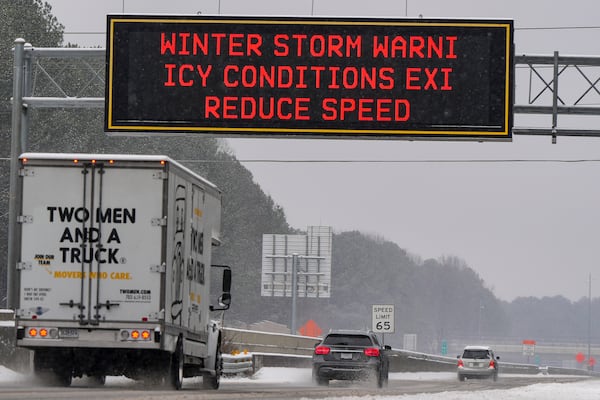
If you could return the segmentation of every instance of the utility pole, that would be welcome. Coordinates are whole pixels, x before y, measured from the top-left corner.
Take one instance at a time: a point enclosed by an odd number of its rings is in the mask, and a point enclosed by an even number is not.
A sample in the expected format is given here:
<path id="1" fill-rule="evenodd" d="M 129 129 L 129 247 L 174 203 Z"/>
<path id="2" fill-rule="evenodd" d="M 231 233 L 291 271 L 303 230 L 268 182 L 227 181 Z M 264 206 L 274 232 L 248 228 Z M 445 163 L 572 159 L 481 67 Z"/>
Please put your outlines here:
<path id="1" fill-rule="evenodd" d="M 298 259 L 299 255 L 297 253 L 293 253 L 292 256 L 292 294 L 291 292 L 292 300 L 291 325 L 291 334 L 295 336 L 297 329 L 296 325 L 297 305 L 297 294 L 298 290 L 297 285 L 298 279 L 297 275 L 298 269 Z"/>
<path id="2" fill-rule="evenodd" d="M 588 369 L 592 369 L 591 360 L 591 319 L 592 315 L 591 311 L 592 307 L 591 288 L 592 287 L 591 280 L 591 273 L 589 274 L 588 287 L 588 346 L 587 353 L 588 365 Z"/>
<path id="3" fill-rule="evenodd" d="M 22 130 L 24 120 L 23 111 L 23 104 L 24 54 L 25 40 L 21 38 L 17 38 L 14 43 L 13 92 L 12 115 L 11 142 L 11 159 L 10 166 L 9 199 L 8 243 L 7 288 L 7 307 L 13 309 L 16 304 L 14 285 L 16 270 L 17 254 L 16 249 L 17 243 L 16 239 L 17 217 L 18 169 L 18 158 L 25 148 Z"/>

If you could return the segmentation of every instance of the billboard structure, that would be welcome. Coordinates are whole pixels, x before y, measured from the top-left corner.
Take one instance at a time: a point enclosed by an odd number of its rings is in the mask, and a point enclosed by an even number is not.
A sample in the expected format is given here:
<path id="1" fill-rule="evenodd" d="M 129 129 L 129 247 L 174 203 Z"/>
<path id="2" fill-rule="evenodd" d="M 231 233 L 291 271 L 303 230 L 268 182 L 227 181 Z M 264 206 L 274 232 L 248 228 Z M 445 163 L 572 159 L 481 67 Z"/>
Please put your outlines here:
<path id="1" fill-rule="evenodd" d="M 109 133 L 193 133 L 209 135 L 274 137 L 443 139 L 498 140 L 511 138 L 513 95 L 513 20 L 340 18 L 310 17 L 177 16 L 109 15 L 107 21 L 107 52 L 105 130 Z"/>
<path id="2" fill-rule="evenodd" d="M 309 226 L 305 235 L 263 234 L 261 286 L 261 295 L 269 297 L 293 297 L 294 280 L 296 280 L 297 297 L 320 298 L 329 298 L 331 294 L 331 264 L 332 242 L 332 228 L 327 226 Z M 295 269 L 296 277 L 292 276 Z"/>

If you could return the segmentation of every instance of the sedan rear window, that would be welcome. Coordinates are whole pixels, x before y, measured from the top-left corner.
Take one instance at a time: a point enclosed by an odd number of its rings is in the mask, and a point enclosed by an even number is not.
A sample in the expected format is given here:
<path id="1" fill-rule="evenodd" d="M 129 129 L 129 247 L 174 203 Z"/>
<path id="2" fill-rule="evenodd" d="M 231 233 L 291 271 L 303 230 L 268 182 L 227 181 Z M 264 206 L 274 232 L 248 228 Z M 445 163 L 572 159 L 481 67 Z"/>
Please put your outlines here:
<path id="1" fill-rule="evenodd" d="M 486 359 L 490 358 L 488 350 L 464 350 L 463 357 L 463 358 L 470 359 Z"/>
<path id="2" fill-rule="evenodd" d="M 331 334 L 326 337 L 323 344 L 333 346 L 373 346 L 372 342 L 369 336 L 363 335 L 351 335 L 335 334 Z"/>

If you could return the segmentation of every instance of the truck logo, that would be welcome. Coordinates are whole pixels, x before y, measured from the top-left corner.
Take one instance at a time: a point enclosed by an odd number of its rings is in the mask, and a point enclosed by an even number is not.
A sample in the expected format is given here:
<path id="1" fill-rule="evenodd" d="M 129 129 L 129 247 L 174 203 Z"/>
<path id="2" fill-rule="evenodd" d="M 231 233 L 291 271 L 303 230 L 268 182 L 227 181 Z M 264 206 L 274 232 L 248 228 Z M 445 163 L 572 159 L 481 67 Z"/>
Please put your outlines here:
<path id="1" fill-rule="evenodd" d="M 44 307 L 40 306 L 36 306 L 38 307 L 33 307 L 29 308 L 29 311 L 34 314 L 39 316 L 43 314 L 48 311 L 49 311 L 49 308 Z"/>
<path id="2" fill-rule="evenodd" d="M 173 300 L 171 304 L 171 317 L 174 323 L 177 322 L 181 324 L 183 321 L 181 320 L 183 303 L 183 277 L 185 264 L 184 255 L 184 235 L 186 215 L 186 189 L 184 185 L 177 185 L 175 192 L 174 212 L 175 216 L 175 220 L 174 224 L 175 230 L 173 237 L 173 246 L 174 252 L 172 262 L 172 286 Z"/>

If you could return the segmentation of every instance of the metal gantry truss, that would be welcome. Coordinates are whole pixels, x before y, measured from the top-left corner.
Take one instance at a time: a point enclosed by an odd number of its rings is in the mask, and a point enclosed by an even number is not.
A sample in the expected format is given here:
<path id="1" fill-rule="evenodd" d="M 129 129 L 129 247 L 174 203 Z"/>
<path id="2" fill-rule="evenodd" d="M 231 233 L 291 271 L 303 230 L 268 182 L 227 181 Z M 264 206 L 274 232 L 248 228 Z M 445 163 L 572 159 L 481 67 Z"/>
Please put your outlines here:
<path id="1" fill-rule="evenodd" d="M 552 117 L 551 122 L 548 126 L 537 126 L 529 128 L 513 126 L 513 135 L 589 136 L 600 136 L 600 129 L 576 129 L 559 127 L 558 115 L 591 115 L 600 116 L 600 56 L 564 56 L 556 52 L 552 55 L 515 55 L 515 90 L 515 98 L 513 110 L 514 114 L 544 114 Z M 14 99 L 22 98 L 21 110 L 28 108 L 104 108 L 105 74 L 105 48 L 35 48 L 28 45 L 22 45 L 23 61 L 21 78 L 23 82 L 22 94 L 15 93 Z M 17 44 L 15 51 L 20 51 Z"/>
<path id="2" fill-rule="evenodd" d="M 557 136 L 583 136 L 600 137 L 600 129 L 558 128 L 558 114 L 569 115 L 587 115 L 600 116 L 600 57 L 594 56 L 561 56 L 556 51 L 552 56 L 532 55 L 521 55 L 515 57 L 515 87 L 519 87 L 519 77 L 523 75 L 519 69 L 523 69 L 529 74 L 524 76 L 528 88 L 526 104 L 519 103 L 520 99 L 515 89 L 515 104 L 512 111 L 516 114 L 542 114 L 551 115 L 552 119 L 549 127 L 520 128 L 513 127 L 513 135 L 552 135 L 554 140 Z"/>

